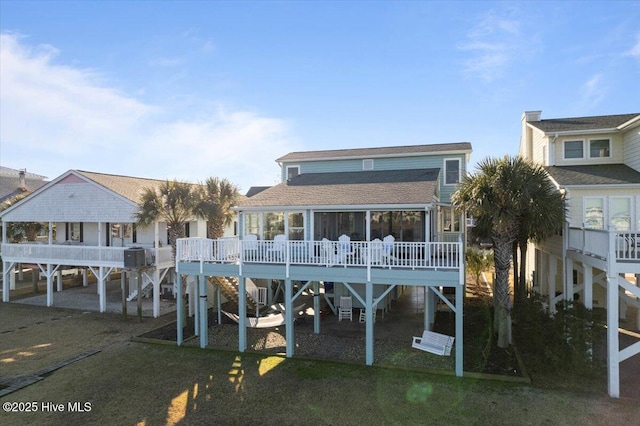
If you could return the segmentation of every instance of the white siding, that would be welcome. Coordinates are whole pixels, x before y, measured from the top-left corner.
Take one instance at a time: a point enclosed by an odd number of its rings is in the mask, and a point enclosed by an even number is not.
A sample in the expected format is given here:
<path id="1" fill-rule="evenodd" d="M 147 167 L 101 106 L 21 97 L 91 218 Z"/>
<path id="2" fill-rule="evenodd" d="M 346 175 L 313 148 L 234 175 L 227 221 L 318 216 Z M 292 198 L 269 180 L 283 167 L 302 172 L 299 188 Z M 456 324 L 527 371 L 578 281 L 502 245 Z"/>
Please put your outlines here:
<path id="1" fill-rule="evenodd" d="M 45 222 L 49 221 L 64 222 L 101 222 L 121 223 L 135 222 L 134 217 L 137 207 L 134 203 L 110 192 L 99 186 L 89 183 L 64 183 L 60 182 L 50 187 L 3 216 L 4 221 L 24 221 Z"/>
<path id="2" fill-rule="evenodd" d="M 624 134 L 623 139 L 624 163 L 635 170 L 640 171 L 640 127 L 636 127 L 635 129 L 632 129 Z"/>

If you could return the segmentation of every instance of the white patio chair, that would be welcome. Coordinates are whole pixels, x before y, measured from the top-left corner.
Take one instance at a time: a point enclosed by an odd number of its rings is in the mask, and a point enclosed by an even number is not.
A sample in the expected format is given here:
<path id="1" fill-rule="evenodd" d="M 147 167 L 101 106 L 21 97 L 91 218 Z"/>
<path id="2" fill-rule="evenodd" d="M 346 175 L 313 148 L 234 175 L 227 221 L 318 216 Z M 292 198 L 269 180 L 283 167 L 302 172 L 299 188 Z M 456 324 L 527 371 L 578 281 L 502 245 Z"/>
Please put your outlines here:
<path id="1" fill-rule="evenodd" d="M 385 264 L 390 266 L 396 259 L 393 254 L 395 238 L 392 235 L 388 235 L 383 238 L 382 249 L 382 257 Z"/>
<path id="2" fill-rule="evenodd" d="M 339 263 L 347 263 L 348 256 L 352 256 L 354 254 L 354 250 L 351 246 L 350 237 L 344 234 L 339 237 L 338 241 L 337 252 L 337 259 Z"/>
<path id="3" fill-rule="evenodd" d="M 382 246 L 382 241 L 377 238 L 370 242 L 368 251 L 364 252 L 364 256 L 365 264 L 377 265 L 381 265 L 383 263 Z"/>
<path id="4" fill-rule="evenodd" d="M 250 261 L 256 261 L 258 257 L 258 246 L 257 235 L 253 234 L 248 234 L 243 237 L 242 243 L 244 255 L 244 259 Z"/>
<path id="5" fill-rule="evenodd" d="M 284 234 L 279 234 L 274 236 L 273 242 L 272 246 L 268 250 L 269 259 L 273 261 L 283 261 L 285 253 L 286 237 Z"/>
<path id="6" fill-rule="evenodd" d="M 349 321 L 352 321 L 352 300 L 351 296 L 340 296 L 340 304 L 338 307 L 338 319 L 340 322 L 343 318 L 345 319 L 349 319 Z"/>
<path id="7" fill-rule="evenodd" d="M 364 308 L 360 308 L 359 321 L 361 323 L 365 323 L 366 321 L 366 309 Z M 375 305 L 373 308 L 373 322 L 377 321 L 376 320 L 376 316 L 377 310 Z"/>
<path id="8" fill-rule="evenodd" d="M 337 263 L 337 257 L 334 246 L 332 242 L 326 238 L 321 239 L 321 246 L 322 262 L 328 266 L 331 266 Z"/>

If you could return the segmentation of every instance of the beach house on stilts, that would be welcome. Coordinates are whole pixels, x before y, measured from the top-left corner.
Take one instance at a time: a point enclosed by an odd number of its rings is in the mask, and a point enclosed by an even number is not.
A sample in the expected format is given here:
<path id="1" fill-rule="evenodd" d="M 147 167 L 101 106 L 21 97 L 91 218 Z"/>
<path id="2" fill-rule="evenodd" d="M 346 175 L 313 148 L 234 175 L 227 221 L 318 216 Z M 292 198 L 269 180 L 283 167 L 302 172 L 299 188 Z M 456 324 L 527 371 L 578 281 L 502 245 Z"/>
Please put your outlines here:
<path id="1" fill-rule="evenodd" d="M 424 289 L 424 329 L 429 330 L 434 322 L 436 301 L 443 300 L 455 314 L 455 372 L 462 376 L 462 310 L 464 291 L 464 259 L 465 219 L 450 206 L 449 199 L 466 170 L 471 152 L 470 142 L 299 152 L 289 153 L 276 160 L 281 170 L 281 182 L 241 201 L 235 208 L 238 214 L 238 237 L 221 239 L 187 238 L 178 240 L 176 253 L 177 285 L 183 295 L 187 281 L 197 283 L 200 308 L 195 310 L 201 348 L 208 345 L 208 288 L 211 282 L 221 291 L 223 282 L 237 287 L 239 352 L 247 350 L 247 327 L 260 324 L 246 300 L 258 288 L 269 287 L 275 281 L 281 284 L 284 296 L 282 319 L 286 332 L 286 357 L 294 357 L 295 345 L 294 307 L 303 291 L 313 293 L 314 332 L 320 333 L 320 297 L 336 315 L 350 314 L 351 309 L 361 308 L 365 323 L 366 365 L 372 365 L 374 360 L 374 331 L 376 310 L 385 310 L 403 287 L 412 286 Z M 178 345 L 183 343 L 184 297 L 178 297 Z"/>

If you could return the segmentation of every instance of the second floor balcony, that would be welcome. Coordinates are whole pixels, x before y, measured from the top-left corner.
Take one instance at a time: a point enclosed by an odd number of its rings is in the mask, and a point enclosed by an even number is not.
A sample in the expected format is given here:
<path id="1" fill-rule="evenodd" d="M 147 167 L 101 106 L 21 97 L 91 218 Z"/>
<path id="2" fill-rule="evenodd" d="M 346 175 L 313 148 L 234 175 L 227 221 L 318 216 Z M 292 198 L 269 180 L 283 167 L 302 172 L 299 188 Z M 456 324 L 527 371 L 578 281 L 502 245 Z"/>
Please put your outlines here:
<path id="1" fill-rule="evenodd" d="M 463 242 L 403 242 L 359 241 L 349 242 L 325 240 L 321 241 L 255 240 L 241 240 L 237 238 L 225 238 L 216 240 L 201 238 L 185 238 L 177 240 L 176 253 L 176 262 L 201 262 L 227 264 L 251 264 L 290 265 L 336 267 L 358 267 L 400 269 L 435 269 L 459 270 L 463 263 Z"/>
<path id="2" fill-rule="evenodd" d="M 640 231 L 636 231 L 607 230 L 571 227 L 568 229 L 567 250 L 586 255 L 603 262 L 608 262 L 610 266 L 615 266 L 618 268 L 640 268 Z"/>
<path id="3" fill-rule="evenodd" d="M 129 247 L 91 246 L 92 245 L 74 244 L 10 243 L 3 243 L 0 250 L 3 261 L 37 264 L 46 264 L 93 267 L 108 267 L 125 268 L 125 252 Z M 155 266 L 161 268 L 171 267 L 175 265 L 171 246 L 158 248 L 135 245 L 145 249 L 145 266 Z"/>

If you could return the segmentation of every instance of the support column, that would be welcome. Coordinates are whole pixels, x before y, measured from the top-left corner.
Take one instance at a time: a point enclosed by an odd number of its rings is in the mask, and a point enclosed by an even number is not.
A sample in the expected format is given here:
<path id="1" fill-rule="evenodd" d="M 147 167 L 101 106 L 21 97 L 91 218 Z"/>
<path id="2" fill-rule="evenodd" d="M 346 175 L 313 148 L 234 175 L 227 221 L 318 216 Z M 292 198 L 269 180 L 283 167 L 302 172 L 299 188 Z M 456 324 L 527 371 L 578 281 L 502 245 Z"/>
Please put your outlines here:
<path id="1" fill-rule="evenodd" d="M 365 285 L 365 324 L 366 330 L 365 334 L 366 338 L 365 340 L 366 344 L 366 365 L 373 365 L 374 359 L 374 334 L 373 311 L 373 285 L 371 281 L 367 281 Z"/>
<path id="2" fill-rule="evenodd" d="M 313 292 L 314 296 L 313 299 L 314 321 L 314 333 L 319 335 L 320 331 L 320 293 L 319 289 L 320 285 L 318 281 L 313 282 Z"/>
<path id="3" fill-rule="evenodd" d="M 606 280 L 607 284 L 607 351 L 608 373 L 608 395 L 614 398 L 619 398 L 620 394 L 619 390 L 620 386 L 619 373 L 619 341 L 618 328 L 619 324 L 618 317 L 618 302 L 619 304 L 618 279 L 617 275 L 613 277 L 607 276 Z"/>
<path id="4" fill-rule="evenodd" d="M 593 268 L 589 265 L 583 264 L 584 284 L 584 305 L 587 309 L 592 310 L 593 308 Z"/>
<path id="5" fill-rule="evenodd" d="M 125 270 L 121 270 L 121 289 L 122 309 L 123 319 L 126 320 L 127 318 L 127 302 L 126 297 L 127 299 L 126 286 L 126 272 Z"/>
<path id="6" fill-rule="evenodd" d="M 428 301 L 430 297 L 430 290 L 428 286 L 424 286 L 423 289 L 423 303 L 424 307 L 423 320 L 423 329 L 426 330 L 430 330 L 430 315 L 431 307 L 428 302 Z"/>
<path id="7" fill-rule="evenodd" d="M 573 259 L 566 257 L 564 262 L 565 264 L 565 273 L 563 290 L 564 292 L 564 300 L 569 302 L 573 302 L 574 296 L 573 298 L 574 290 L 574 268 Z"/>
<path id="8" fill-rule="evenodd" d="M 244 276 L 240 276 L 238 282 L 239 282 L 238 299 L 239 323 L 239 352 L 245 352 L 247 347 L 246 319 L 247 315 L 247 310 L 246 283 L 246 279 Z"/>
<path id="9" fill-rule="evenodd" d="M 98 285 L 99 287 L 99 296 L 100 312 L 106 312 L 106 279 L 104 271 L 104 267 L 100 266 L 99 269 Z M 138 295 L 139 297 L 142 295 Z"/>
<path id="10" fill-rule="evenodd" d="M 184 340 L 183 335 L 185 312 L 185 306 L 183 292 L 182 277 L 180 273 L 176 273 L 176 293 L 177 297 L 176 301 L 177 309 L 177 345 L 181 346 Z"/>
<path id="11" fill-rule="evenodd" d="M 192 291 L 190 301 L 193 305 L 194 319 L 194 335 L 200 336 L 200 309 L 199 298 L 200 294 L 199 279 L 198 277 L 191 277 L 191 287 Z"/>
<path id="12" fill-rule="evenodd" d="M 51 268 L 52 266 L 51 264 L 47 264 L 47 271 L 46 275 L 47 281 L 47 306 L 49 307 L 53 305 L 53 280 Z"/>
<path id="13" fill-rule="evenodd" d="M 455 293 L 455 303 L 456 307 L 455 320 L 455 326 L 456 330 L 455 335 L 455 343 L 456 355 L 455 366 L 456 376 L 461 377 L 463 376 L 463 302 L 465 289 L 464 285 L 457 285 Z"/>
<path id="14" fill-rule="evenodd" d="M 83 287 L 87 287 L 88 285 L 88 276 L 87 269 L 83 267 L 82 272 Z"/>
<path id="15" fill-rule="evenodd" d="M 9 262 L 3 262 L 3 296 L 2 302 L 10 302 L 10 277 L 13 273 L 12 269 L 13 269 Z"/>
<path id="16" fill-rule="evenodd" d="M 62 270 L 58 270 L 56 274 L 56 277 L 57 291 L 60 292 L 63 290 L 62 285 Z"/>
<path id="17" fill-rule="evenodd" d="M 207 300 L 208 296 L 206 280 L 205 276 L 201 273 L 198 278 L 198 283 L 200 288 L 199 292 L 200 314 L 200 347 L 205 348 L 208 344 L 208 302 Z"/>
<path id="18" fill-rule="evenodd" d="M 160 315 L 160 275 L 159 271 L 156 267 L 153 273 L 153 314 L 154 318 L 158 318 Z"/>
<path id="19" fill-rule="evenodd" d="M 295 338 L 294 336 L 293 313 L 293 306 L 292 295 L 293 291 L 292 286 L 292 282 L 289 278 L 285 278 L 285 321 L 286 343 L 286 357 L 293 357 L 294 353 L 294 342 Z"/>
<path id="20" fill-rule="evenodd" d="M 15 267 L 12 267 L 10 272 L 9 278 L 10 290 L 16 290 L 16 280 Z"/>

